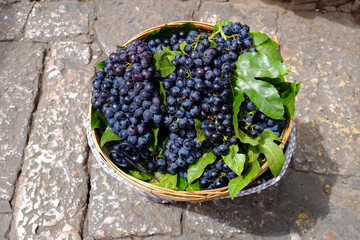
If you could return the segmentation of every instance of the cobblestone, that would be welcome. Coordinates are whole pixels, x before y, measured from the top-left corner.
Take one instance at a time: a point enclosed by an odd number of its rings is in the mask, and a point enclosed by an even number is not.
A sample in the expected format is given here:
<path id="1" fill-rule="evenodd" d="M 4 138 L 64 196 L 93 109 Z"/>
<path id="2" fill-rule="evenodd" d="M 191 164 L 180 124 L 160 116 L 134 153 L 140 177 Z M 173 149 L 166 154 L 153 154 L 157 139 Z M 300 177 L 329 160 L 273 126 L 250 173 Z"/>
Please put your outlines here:
<path id="1" fill-rule="evenodd" d="M 14 189 L 23 159 L 23 150 L 26 144 L 29 128 L 29 123 L 38 91 L 39 78 L 42 65 L 44 46 L 40 44 L 20 43 L 0 43 L 1 59 L 7 59 L 7 61 L 2 61 L 2 67 L 0 70 L 0 81 L 5 84 L 0 90 L 0 100 L 1 104 L 0 109 L 0 213 L 3 223 L 10 215 L 1 213 L 11 213 L 12 211 L 9 201 L 12 200 Z M 0 224 L 0 232 L 8 228 L 6 224 Z M 32 49 L 32 53 L 24 55 L 30 48 Z M 23 67 L 21 68 L 13 68 L 19 64 Z"/>
<path id="2" fill-rule="evenodd" d="M 86 163 L 88 151 L 86 144 L 85 127 L 87 112 L 87 104 L 91 82 L 94 72 L 94 67 L 89 64 L 90 56 L 90 47 L 86 44 L 70 42 L 60 42 L 52 45 L 46 60 L 46 66 L 42 82 L 41 97 L 37 110 L 34 117 L 33 127 L 25 154 L 24 163 L 16 195 L 13 227 L 11 233 L 13 237 L 32 239 L 37 238 L 59 238 L 64 235 L 79 235 L 82 220 L 84 216 L 84 209 L 86 204 L 88 177 L 86 171 Z"/>
<path id="3" fill-rule="evenodd" d="M 13 40 L 16 38 L 20 37 L 26 21 L 29 14 L 32 8 L 33 4 L 25 1 L 15 4 L 8 5 L 2 4 L 0 6 L 0 40 Z"/>
<path id="4" fill-rule="evenodd" d="M 25 40 L 33 40 L 41 42 L 45 42 L 54 39 L 64 39 L 67 37 L 73 37 L 86 34 L 89 32 L 89 27 L 90 21 L 94 18 L 93 13 L 93 4 L 89 4 L 76 2 L 50 2 L 46 3 L 35 3 L 25 27 L 25 31 L 24 36 Z"/>
<path id="5" fill-rule="evenodd" d="M 137 194 L 133 189 L 118 181 L 114 178 L 109 176 L 96 161 L 92 154 L 90 154 L 90 164 L 91 186 L 89 205 L 89 209 L 86 220 L 86 235 L 92 236 L 98 239 L 114 238 L 134 236 L 141 236 L 143 237 L 156 234 L 167 235 L 173 237 L 181 234 L 181 230 L 180 221 L 182 209 L 177 207 L 177 204 L 171 205 L 164 205 L 145 201 L 142 197 Z"/>
<path id="6" fill-rule="evenodd" d="M 196 5 L 196 0 L 184 1 L 180 1 L 170 0 L 166 1 L 144 0 L 125 1 L 104 1 L 98 2 L 97 7 L 98 18 L 95 24 L 95 30 L 100 44 L 107 55 L 116 50 L 115 45 L 121 45 L 127 42 L 130 38 L 147 29 L 155 26 L 169 22 L 187 19 L 191 19 Z"/>

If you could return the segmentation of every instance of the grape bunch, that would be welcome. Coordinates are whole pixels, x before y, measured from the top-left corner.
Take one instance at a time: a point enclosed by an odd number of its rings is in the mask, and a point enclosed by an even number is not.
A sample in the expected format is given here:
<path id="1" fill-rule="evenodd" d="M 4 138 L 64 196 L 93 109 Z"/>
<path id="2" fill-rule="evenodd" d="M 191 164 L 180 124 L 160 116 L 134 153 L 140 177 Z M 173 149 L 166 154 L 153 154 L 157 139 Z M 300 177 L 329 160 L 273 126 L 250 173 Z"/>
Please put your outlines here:
<path id="1" fill-rule="evenodd" d="M 244 95 L 245 99 L 241 104 L 239 113 L 238 118 L 238 124 L 239 128 L 246 132 L 250 137 L 254 138 L 256 137 L 266 129 L 270 129 L 279 137 L 285 126 L 285 120 L 276 120 L 269 117 L 262 113 L 248 97 L 248 96 Z"/>
<path id="2" fill-rule="evenodd" d="M 225 34 L 234 36 L 225 40 L 220 34 L 211 37 L 205 32 L 190 31 L 187 35 L 182 31 L 172 34 L 171 38 L 163 40 L 157 39 L 149 41 L 149 48 L 153 51 L 162 50 L 162 45 L 174 51 L 179 51 L 181 43 L 186 42 L 182 53 L 177 54 L 172 63 L 177 69 L 165 78 L 161 79 L 166 93 L 168 112 L 164 122 L 169 125 L 170 137 L 163 159 L 158 159 L 157 164 L 164 172 L 167 164 L 167 172 L 172 174 L 179 173 L 186 176 L 187 166 L 195 161 L 201 154 L 200 149 L 201 145 L 213 145 L 213 153 L 218 157 L 227 153 L 230 145 L 236 143 L 235 133 L 232 124 L 232 114 L 230 73 L 235 67 L 235 62 L 239 55 L 248 51 L 252 52 L 257 51 L 252 47 L 252 38 L 249 34 L 249 26 L 235 23 L 222 28 Z M 207 141 L 197 142 L 196 138 L 195 119 L 201 120 L 200 128 L 204 133 Z M 216 47 L 211 47 L 210 39 L 216 43 Z"/>
<path id="3" fill-rule="evenodd" d="M 163 125 L 163 119 L 166 114 L 166 110 L 159 95 L 158 84 L 156 80 L 159 76 L 152 66 L 152 54 L 149 50 L 146 43 L 139 40 L 134 40 L 126 48 L 119 48 L 115 53 L 111 53 L 109 57 L 105 60 L 106 64 L 102 71 L 98 71 L 92 85 L 94 89 L 91 101 L 93 107 L 104 113 L 109 125 L 113 131 L 121 140 L 129 143 L 138 148 L 141 153 L 149 153 L 146 149 L 148 144 L 152 141 L 153 137 L 151 129 L 154 125 L 158 126 Z M 128 168 L 133 167 L 124 159 L 119 150 L 120 145 L 116 144 L 110 152 L 110 158 L 121 167 Z M 151 159 L 147 159 L 149 168 L 154 171 L 156 167 Z"/>

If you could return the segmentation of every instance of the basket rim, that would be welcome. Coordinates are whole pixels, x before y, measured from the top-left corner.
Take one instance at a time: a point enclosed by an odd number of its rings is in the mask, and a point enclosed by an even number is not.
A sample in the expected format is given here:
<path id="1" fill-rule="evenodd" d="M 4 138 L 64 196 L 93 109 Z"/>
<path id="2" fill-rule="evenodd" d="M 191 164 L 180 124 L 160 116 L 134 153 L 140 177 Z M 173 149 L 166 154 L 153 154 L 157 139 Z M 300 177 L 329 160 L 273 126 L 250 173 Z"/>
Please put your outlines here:
<path id="1" fill-rule="evenodd" d="M 152 194 L 176 201 L 197 202 L 202 202 L 212 200 L 212 199 L 224 197 L 229 195 L 228 186 L 211 190 L 191 191 L 182 191 L 164 188 L 152 184 L 136 178 L 126 173 L 116 166 L 110 159 L 105 152 L 100 146 L 98 137 L 94 129 L 90 130 L 92 139 L 96 149 L 106 164 L 120 176 L 124 180 L 142 190 Z M 174 28 L 179 25 L 191 22 L 195 24 L 197 27 L 205 30 L 212 31 L 215 25 L 213 24 L 195 21 L 177 21 L 168 23 L 161 24 L 143 31 L 133 37 L 123 45 L 126 46 L 135 39 L 144 39 L 151 31 L 157 30 L 166 25 L 170 28 Z M 289 138 L 294 120 L 289 120 L 286 125 L 281 143 L 284 147 Z M 248 185 L 261 176 L 269 167 L 268 160 L 261 165 L 260 172 L 251 181 Z M 94 109 L 90 101 L 88 119 L 91 126 L 91 116 Z"/>

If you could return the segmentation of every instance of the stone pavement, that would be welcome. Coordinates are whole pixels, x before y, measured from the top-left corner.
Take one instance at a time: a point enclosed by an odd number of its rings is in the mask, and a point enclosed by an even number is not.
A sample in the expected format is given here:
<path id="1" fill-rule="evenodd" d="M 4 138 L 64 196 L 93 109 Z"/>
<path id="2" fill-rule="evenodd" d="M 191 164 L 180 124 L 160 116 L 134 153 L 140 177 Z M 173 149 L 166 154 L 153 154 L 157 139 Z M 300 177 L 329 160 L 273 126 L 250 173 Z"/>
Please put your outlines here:
<path id="1" fill-rule="evenodd" d="M 360 25 L 360 0 L 341 0 L 326 1 L 322 0 L 291 1 L 259 0 L 208 0 L 58 1 L 38 1 L 0 0 L 0 80 L 3 86 L 0 91 L 0 239 L 185 239 L 360 239 Z M 121 44 L 137 33 L 155 25 L 178 20 L 193 20 L 213 23 L 220 18 L 246 23 L 254 30 L 263 31 L 279 41 L 285 62 L 292 72 L 287 79 L 303 82 L 297 98 L 297 146 L 290 169 L 279 183 L 261 193 L 230 200 L 217 200 L 205 203 L 180 203 L 165 205 L 145 201 L 135 192 L 110 176 L 98 165 L 87 145 L 85 130 L 91 82 L 95 72 L 94 65 L 115 49 L 115 44 Z"/>

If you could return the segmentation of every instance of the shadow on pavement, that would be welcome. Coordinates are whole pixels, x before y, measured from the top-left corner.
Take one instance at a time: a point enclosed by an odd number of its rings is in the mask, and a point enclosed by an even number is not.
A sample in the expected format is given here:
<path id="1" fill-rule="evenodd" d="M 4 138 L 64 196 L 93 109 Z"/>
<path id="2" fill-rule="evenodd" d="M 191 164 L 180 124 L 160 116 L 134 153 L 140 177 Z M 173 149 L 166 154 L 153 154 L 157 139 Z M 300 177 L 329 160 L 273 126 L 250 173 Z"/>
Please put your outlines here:
<path id="1" fill-rule="evenodd" d="M 210 232 L 219 233 L 222 235 L 236 235 L 236 233 L 244 233 L 261 236 L 281 236 L 296 232 L 301 235 L 304 234 L 316 224 L 317 220 L 326 216 L 329 212 L 329 199 L 332 187 L 336 181 L 336 176 L 332 175 L 321 175 L 313 173 L 311 163 L 308 171 L 298 171 L 293 167 L 289 168 L 287 172 L 277 185 L 271 187 L 260 193 L 237 198 L 234 200 L 228 199 L 224 199 L 203 203 L 189 203 L 185 204 L 186 212 L 184 219 L 184 231 L 193 231 L 197 229 L 203 229 L 204 233 Z M 306 159 L 310 161 L 319 161 L 327 167 L 332 167 L 334 172 L 334 164 L 328 156 L 321 143 L 323 139 L 318 130 L 317 126 L 310 123 L 297 125 L 297 143 L 294 155 L 296 156 L 300 154 Z M 302 154 L 301 149 L 307 148 L 308 150 L 310 145 L 314 145 L 306 155 Z M 306 161 L 303 165 L 310 165 Z"/>
<path id="2" fill-rule="evenodd" d="M 312 19 L 316 17 L 316 16 L 325 18 L 331 21 L 340 23 L 340 24 L 348 26 L 353 27 L 354 23 L 356 24 L 360 24 L 360 4 L 354 4 L 356 0 L 347 0 L 343 1 L 333 0 L 306 0 L 308 1 L 300 0 L 261 0 L 268 4 L 280 6 L 286 10 L 293 11 L 297 15 L 304 18 L 308 19 Z M 340 18 L 338 14 L 333 14 L 336 13 L 343 13 Z"/>

